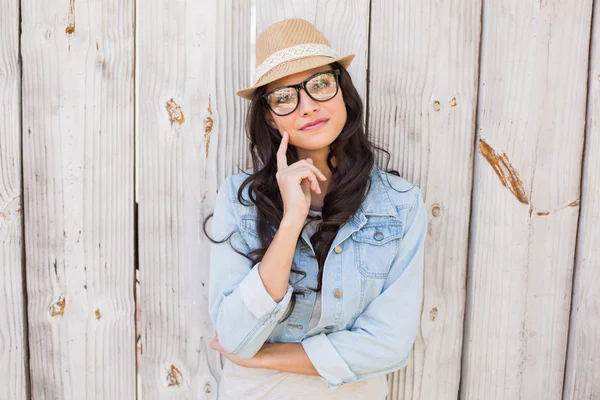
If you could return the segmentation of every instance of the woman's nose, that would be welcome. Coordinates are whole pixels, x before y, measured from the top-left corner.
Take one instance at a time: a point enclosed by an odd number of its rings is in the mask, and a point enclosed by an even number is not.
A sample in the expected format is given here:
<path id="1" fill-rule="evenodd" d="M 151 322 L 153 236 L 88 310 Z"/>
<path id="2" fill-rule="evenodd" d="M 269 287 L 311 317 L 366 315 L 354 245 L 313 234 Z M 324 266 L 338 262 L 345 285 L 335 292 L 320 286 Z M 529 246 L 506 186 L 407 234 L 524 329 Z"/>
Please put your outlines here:
<path id="1" fill-rule="evenodd" d="M 314 101 L 306 92 L 306 91 L 300 88 L 299 107 L 299 111 L 302 116 L 310 112 L 318 111 L 319 107 L 318 102 Z"/>

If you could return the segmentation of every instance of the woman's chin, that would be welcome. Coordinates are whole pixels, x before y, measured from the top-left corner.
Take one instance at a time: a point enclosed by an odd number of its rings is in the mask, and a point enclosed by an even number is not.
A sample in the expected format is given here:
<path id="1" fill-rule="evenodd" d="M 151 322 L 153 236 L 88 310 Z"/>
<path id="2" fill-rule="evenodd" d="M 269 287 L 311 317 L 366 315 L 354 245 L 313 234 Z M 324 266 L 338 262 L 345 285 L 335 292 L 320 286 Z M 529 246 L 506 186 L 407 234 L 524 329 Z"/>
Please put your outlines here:
<path id="1" fill-rule="evenodd" d="M 324 134 L 308 137 L 300 137 L 297 142 L 296 147 L 302 148 L 306 150 L 318 150 L 326 147 L 328 148 L 331 143 L 335 140 L 335 137 L 331 138 Z"/>

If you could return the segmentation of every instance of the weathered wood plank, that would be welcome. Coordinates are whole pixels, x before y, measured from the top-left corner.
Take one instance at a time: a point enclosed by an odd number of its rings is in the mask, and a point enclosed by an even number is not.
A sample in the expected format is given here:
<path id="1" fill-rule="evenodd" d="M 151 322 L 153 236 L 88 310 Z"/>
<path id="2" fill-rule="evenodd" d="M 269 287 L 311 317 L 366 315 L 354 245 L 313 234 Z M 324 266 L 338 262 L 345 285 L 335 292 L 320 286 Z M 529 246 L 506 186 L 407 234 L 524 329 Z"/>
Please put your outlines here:
<path id="1" fill-rule="evenodd" d="M 587 103 L 586 135 L 583 162 L 583 170 L 580 211 L 575 264 L 575 274 L 572 300 L 567 361 L 563 396 L 563 400 L 590 399 L 600 399 L 600 259 L 596 252 L 600 235 L 600 62 L 600 4 L 596 1 L 593 12 L 592 41 L 590 49 Z"/>
<path id="2" fill-rule="evenodd" d="M 389 165 L 386 154 L 379 154 L 379 167 L 398 170 L 402 176 L 420 187 L 430 212 L 428 237 L 426 242 L 424 298 L 420 329 L 407 367 L 388 376 L 390 399 L 456 399 L 459 391 L 466 272 L 472 171 L 473 143 L 477 97 L 477 79 L 481 4 L 480 0 L 440 2 L 424 1 L 395 2 L 372 0 L 371 13 L 369 108 L 369 131 L 373 142 L 391 153 Z"/>
<path id="3" fill-rule="evenodd" d="M 141 363 L 142 399 L 216 398 L 221 367 L 220 354 L 209 347 L 214 334 L 208 310 L 209 241 L 204 235 L 202 224 L 205 217 L 213 211 L 216 193 L 225 177 L 246 167 L 247 147 L 243 130 L 246 103 L 234 93 L 249 84 L 250 68 L 248 39 L 250 34 L 251 5 L 249 1 L 225 1 L 215 2 L 207 1 L 156 1 L 140 3 L 137 9 L 138 81 L 138 121 L 136 130 L 138 149 L 138 191 L 140 262 L 142 358 Z M 165 27 L 156 36 L 156 26 Z"/>
<path id="4" fill-rule="evenodd" d="M 31 398 L 73 399 L 92 398 L 135 398 L 134 276 L 133 163 L 133 67 L 134 56 L 133 25 L 134 1 L 118 1 L 42 3 L 29 0 L 22 0 L 23 110 L 23 176 L 31 383 Z"/>
<path id="5" fill-rule="evenodd" d="M 20 19 L 19 0 L 8 0 L 0 3 L 0 102 L 3 106 L 0 112 L 0 311 L 0 380 L 0 399 L 24 399 L 28 397 L 28 360 L 26 314 L 26 297 L 24 289 L 24 264 L 23 253 L 24 249 L 22 199 L 22 157 L 20 144 L 21 128 L 21 81 L 19 45 L 19 27 Z"/>
<path id="6" fill-rule="evenodd" d="M 461 399 L 562 399 L 577 224 L 579 213 L 581 166 L 584 133 L 588 55 L 592 1 L 565 2 L 552 0 L 542 2 L 511 0 L 507 1 L 484 1 L 477 133 L 469 269 L 461 390 Z"/>

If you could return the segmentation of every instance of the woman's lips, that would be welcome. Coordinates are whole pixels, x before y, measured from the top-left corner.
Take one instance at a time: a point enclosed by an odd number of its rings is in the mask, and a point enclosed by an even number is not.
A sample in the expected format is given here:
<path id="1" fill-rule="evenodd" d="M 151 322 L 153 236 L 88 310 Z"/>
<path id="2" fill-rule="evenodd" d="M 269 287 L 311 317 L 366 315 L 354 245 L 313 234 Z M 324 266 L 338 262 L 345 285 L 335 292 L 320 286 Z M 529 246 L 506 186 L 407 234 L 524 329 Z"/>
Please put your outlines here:
<path id="1" fill-rule="evenodd" d="M 327 120 L 326 120 L 314 125 L 301 129 L 304 131 L 314 130 L 319 128 L 321 127 L 329 121 Z"/>

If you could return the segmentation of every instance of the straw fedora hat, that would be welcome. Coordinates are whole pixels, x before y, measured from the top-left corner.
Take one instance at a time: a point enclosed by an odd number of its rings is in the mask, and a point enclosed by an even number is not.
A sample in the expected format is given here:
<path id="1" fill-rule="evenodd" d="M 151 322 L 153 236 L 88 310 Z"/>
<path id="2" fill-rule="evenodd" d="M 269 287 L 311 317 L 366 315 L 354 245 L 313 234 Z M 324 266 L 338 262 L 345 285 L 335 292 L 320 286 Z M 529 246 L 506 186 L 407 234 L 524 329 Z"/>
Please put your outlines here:
<path id="1" fill-rule="evenodd" d="M 240 90 L 236 94 L 241 97 L 251 100 L 254 92 L 257 88 L 285 76 L 323 66 L 337 61 L 347 69 L 356 54 L 351 54 L 341 57 L 337 54 L 323 34 L 310 22 L 301 18 L 291 18 L 274 23 L 259 35 L 256 41 L 256 59 L 257 65 L 253 77 L 254 84 L 250 87 Z"/>

